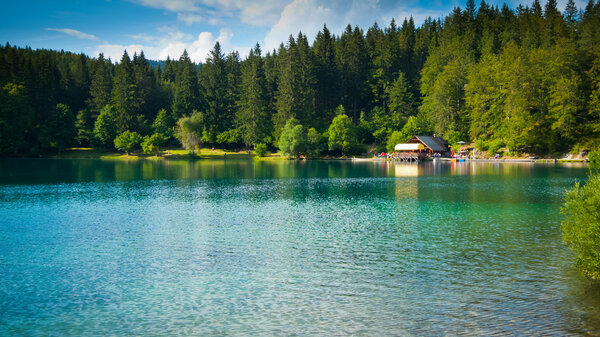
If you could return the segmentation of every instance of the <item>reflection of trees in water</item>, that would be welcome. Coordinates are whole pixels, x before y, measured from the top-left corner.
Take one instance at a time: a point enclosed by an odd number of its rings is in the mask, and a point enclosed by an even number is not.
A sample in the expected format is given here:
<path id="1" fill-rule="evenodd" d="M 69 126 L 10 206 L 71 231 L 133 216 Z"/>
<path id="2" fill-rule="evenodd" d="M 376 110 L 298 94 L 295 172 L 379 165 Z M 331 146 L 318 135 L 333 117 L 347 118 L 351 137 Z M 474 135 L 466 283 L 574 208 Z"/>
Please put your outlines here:
<path id="1" fill-rule="evenodd" d="M 563 279 L 568 288 L 565 292 L 563 301 L 560 309 L 564 314 L 565 323 L 575 332 L 586 334 L 592 332 L 592 336 L 600 330 L 600 282 L 584 279 L 574 265 L 571 264 L 564 270 Z"/>

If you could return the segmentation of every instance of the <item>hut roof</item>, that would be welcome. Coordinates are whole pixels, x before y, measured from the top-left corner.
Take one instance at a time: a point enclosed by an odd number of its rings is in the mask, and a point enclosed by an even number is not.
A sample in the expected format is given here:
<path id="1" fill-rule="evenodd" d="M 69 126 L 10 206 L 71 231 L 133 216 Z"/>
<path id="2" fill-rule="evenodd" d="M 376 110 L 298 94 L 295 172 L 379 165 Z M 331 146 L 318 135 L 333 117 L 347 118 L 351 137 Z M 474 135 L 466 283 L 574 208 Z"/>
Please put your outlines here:
<path id="1" fill-rule="evenodd" d="M 395 151 L 416 151 L 424 149 L 424 147 L 422 144 L 418 143 L 406 143 L 404 144 L 399 144 L 395 145 Z"/>
<path id="2" fill-rule="evenodd" d="M 448 148 L 444 140 L 438 137 L 426 136 L 414 136 L 410 141 L 409 139 L 408 143 L 420 142 L 429 148 L 434 152 L 444 152 L 448 151 Z"/>

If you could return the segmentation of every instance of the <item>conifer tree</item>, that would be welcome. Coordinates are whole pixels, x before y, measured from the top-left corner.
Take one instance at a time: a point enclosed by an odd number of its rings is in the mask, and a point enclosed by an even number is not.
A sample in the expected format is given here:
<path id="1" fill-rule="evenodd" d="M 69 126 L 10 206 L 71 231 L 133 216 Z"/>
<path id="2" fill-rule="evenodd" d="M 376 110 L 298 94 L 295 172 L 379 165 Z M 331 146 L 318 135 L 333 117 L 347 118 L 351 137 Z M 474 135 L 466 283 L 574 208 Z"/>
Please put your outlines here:
<path id="1" fill-rule="evenodd" d="M 112 79 L 111 66 L 110 62 L 104 59 L 104 55 L 100 52 L 98 59 L 94 65 L 94 70 L 90 86 L 90 98 L 87 103 L 90 110 L 96 115 L 98 115 L 101 109 L 105 106 L 110 103 L 112 87 Z"/>
<path id="2" fill-rule="evenodd" d="M 117 129 L 119 133 L 129 130 L 132 131 L 138 129 L 137 116 L 137 112 L 136 108 L 138 107 L 135 94 L 137 89 L 136 87 L 132 64 L 127 51 L 125 51 L 120 62 L 116 67 L 115 74 L 113 79 L 112 98 L 112 103 L 116 111 Z"/>
<path id="3" fill-rule="evenodd" d="M 179 65 L 181 69 L 179 76 L 176 80 L 174 98 L 173 97 L 172 110 L 173 116 L 178 119 L 184 116 L 188 116 L 192 114 L 193 110 L 200 108 L 200 97 L 198 87 L 197 73 L 194 65 L 191 61 L 186 50 L 185 49 L 179 60 Z"/>
<path id="4" fill-rule="evenodd" d="M 237 119 L 244 143 L 248 146 L 256 145 L 263 142 L 264 138 L 270 133 L 269 117 L 267 113 L 267 103 L 265 87 L 265 79 L 260 47 L 258 43 L 250 52 L 248 57 L 242 67 L 242 74 L 240 86 L 240 97 L 238 103 Z"/>

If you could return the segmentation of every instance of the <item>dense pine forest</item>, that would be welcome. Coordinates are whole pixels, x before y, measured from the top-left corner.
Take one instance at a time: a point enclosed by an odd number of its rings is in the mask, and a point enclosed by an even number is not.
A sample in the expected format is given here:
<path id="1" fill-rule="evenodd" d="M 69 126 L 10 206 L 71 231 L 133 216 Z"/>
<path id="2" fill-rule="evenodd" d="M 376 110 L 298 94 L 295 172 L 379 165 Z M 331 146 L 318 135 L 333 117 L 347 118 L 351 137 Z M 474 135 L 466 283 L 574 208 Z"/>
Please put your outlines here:
<path id="1" fill-rule="evenodd" d="M 225 55 L 217 42 L 204 63 L 195 65 L 185 51 L 179 59 L 158 63 L 146 59 L 143 53 L 130 55 L 125 52 L 119 61 L 61 51 L 35 50 L 7 45 L 0 47 L 0 154 L 6 155 L 55 153 L 69 147 L 90 147 L 131 150 L 141 143 L 150 152 L 164 146 L 214 146 L 239 149 L 269 146 L 289 154 L 317 156 L 327 153 L 333 155 L 380 151 L 415 134 L 437 134 L 453 144 L 459 141 L 474 142 L 478 149 L 492 153 L 504 147 L 511 151 L 542 154 L 557 154 L 600 146 L 600 1 L 590 0 L 585 8 L 578 10 L 572 0 L 560 11 L 555 0 L 542 4 L 536 0 L 531 6 L 499 7 L 468 1 L 464 9 L 456 8 L 444 18 L 428 19 L 417 28 L 412 18 L 397 24 L 393 20 L 384 28 L 375 23 L 366 31 L 350 25 L 337 37 L 324 26 L 311 44 L 303 33 L 290 37 L 276 50 L 264 52 L 257 44 L 244 60 L 235 52 Z"/>

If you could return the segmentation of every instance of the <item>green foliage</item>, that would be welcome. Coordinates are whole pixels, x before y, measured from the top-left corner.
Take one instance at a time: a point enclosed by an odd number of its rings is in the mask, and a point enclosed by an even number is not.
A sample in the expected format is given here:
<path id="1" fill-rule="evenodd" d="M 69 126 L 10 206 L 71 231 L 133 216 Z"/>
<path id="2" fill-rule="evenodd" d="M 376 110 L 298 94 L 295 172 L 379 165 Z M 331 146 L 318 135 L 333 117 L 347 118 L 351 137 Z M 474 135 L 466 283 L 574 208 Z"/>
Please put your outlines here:
<path id="1" fill-rule="evenodd" d="M 145 136 L 141 145 L 144 153 L 149 154 L 156 154 L 158 157 L 160 154 L 160 148 L 164 145 L 167 140 L 165 136 L 160 133 L 156 133 L 151 136 Z"/>
<path id="2" fill-rule="evenodd" d="M 180 74 L 175 77 L 176 82 L 174 96 L 172 102 L 172 111 L 175 118 L 192 115 L 193 111 L 200 108 L 200 100 L 197 75 L 194 65 L 189 58 L 187 51 L 184 51 L 179 60 Z"/>
<path id="3" fill-rule="evenodd" d="M 57 149 L 59 152 L 72 143 L 76 133 L 75 126 L 75 118 L 69 107 L 64 104 L 58 103 L 45 122 L 40 131 L 40 142 L 42 148 Z"/>
<path id="4" fill-rule="evenodd" d="M 1 88 L 0 93 L 0 154 L 16 154 L 25 150 L 27 144 L 25 138 L 31 130 L 31 124 L 33 120 L 33 110 L 26 95 L 24 86 L 12 83 L 8 83 Z"/>
<path id="5" fill-rule="evenodd" d="M 398 120 L 402 117 L 407 117 L 416 114 L 416 110 L 414 106 L 413 97 L 408 85 L 404 74 L 401 71 L 395 81 L 386 90 L 389 97 L 389 106 L 391 118 L 394 120 Z"/>
<path id="6" fill-rule="evenodd" d="M 401 144 L 406 142 L 407 141 L 411 138 L 411 136 L 407 136 L 403 131 L 393 131 L 388 138 L 387 142 L 387 146 L 386 148 L 388 152 L 394 152 L 394 149 L 397 144 Z"/>
<path id="7" fill-rule="evenodd" d="M 239 129 L 231 129 L 217 135 L 216 140 L 217 143 L 222 144 L 232 145 L 237 144 L 241 144 L 243 140 L 243 138 L 242 134 Z"/>
<path id="8" fill-rule="evenodd" d="M 356 144 L 356 137 L 354 133 L 354 126 L 351 120 L 347 115 L 342 114 L 336 116 L 329 127 L 328 132 L 329 137 L 328 142 L 329 151 L 340 150 L 342 155 L 346 155 L 349 150 Z"/>
<path id="9" fill-rule="evenodd" d="M 267 145 L 262 143 L 258 144 L 257 144 L 254 151 L 256 155 L 260 157 L 264 157 L 266 155 L 267 151 Z"/>
<path id="10" fill-rule="evenodd" d="M 177 121 L 176 136 L 177 138 L 185 149 L 192 151 L 199 145 L 202 138 L 203 126 L 203 117 L 202 112 L 194 111 L 191 116 L 182 117 Z"/>
<path id="11" fill-rule="evenodd" d="M 240 98 L 238 104 L 237 119 L 244 143 L 248 146 L 255 145 L 264 139 L 271 132 L 271 127 L 267 110 L 268 106 L 263 63 L 260 55 L 261 51 L 257 44 L 254 49 L 250 51 L 248 58 L 242 68 L 242 75 L 240 91 Z"/>
<path id="12" fill-rule="evenodd" d="M 114 144 L 114 140 L 117 135 L 116 118 L 116 111 L 112 105 L 106 105 L 101 111 L 95 123 L 94 128 L 94 144 L 107 148 L 113 148 Z"/>
<path id="13" fill-rule="evenodd" d="M 564 242 L 577 254 L 576 259 L 577 266 L 585 276 L 591 279 L 600 280 L 600 175 L 594 174 L 589 176 L 589 180 L 583 186 L 577 181 L 574 187 L 566 192 L 565 201 L 560 212 L 566 216 L 561 225 Z"/>
<path id="14" fill-rule="evenodd" d="M 392 131 L 402 131 L 404 136 L 435 133 L 451 142 L 483 139 L 486 143 L 503 142 L 510 151 L 557 153 L 596 142 L 600 137 L 600 7 L 592 0 L 581 13 L 573 1 L 569 1 L 562 16 L 553 0 L 542 5 L 536 0 L 531 7 L 501 8 L 467 1 L 465 9 L 456 8 L 445 17 L 428 19 L 416 28 L 413 18 L 405 20 L 399 28 L 393 20 L 387 27 L 371 26 L 365 31 L 349 25 L 336 37 L 324 26 L 311 45 L 303 33 L 291 38 L 277 49 L 262 55 L 258 44 L 242 62 L 237 51 L 225 55 L 217 42 L 204 64 L 194 64 L 186 51 L 176 60 L 167 59 L 160 67 L 153 67 L 141 52 L 130 57 L 126 52 L 116 65 L 102 55 L 97 58 L 66 52 L 0 46 L 0 154 L 56 150 L 45 141 L 51 133 L 45 123 L 52 120 L 56 104 L 63 103 L 77 112 L 76 139 L 81 145 L 89 143 L 92 128 L 100 118 L 100 130 L 94 130 L 93 144 L 111 148 L 117 132 L 129 130 L 144 134 L 161 133 L 170 139 L 178 119 L 202 111 L 192 132 L 184 133 L 187 145 L 201 142 L 251 146 L 260 143 L 276 143 L 289 118 L 296 118 L 304 128 L 324 132 L 336 115 L 348 115 L 353 124 L 354 143 L 341 151 L 357 150 L 357 142 L 386 146 Z M 107 104 L 112 104 L 114 117 L 99 116 Z"/>
<path id="15" fill-rule="evenodd" d="M 111 64 L 104 59 L 104 56 L 101 52 L 96 63 L 90 86 L 90 98 L 88 102 L 89 109 L 98 115 L 104 107 L 110 103 L 112 87 L 112 83 Z"/>
<path id="16" fill-rule="evenodd" d="M 125 151 L 128 154 L 135 149 L 139 148 L 142 138 L 140 134 L 136 132 L 126 131 L 115 138 L 114 141 L 115 147 L 119 150 Z"/>
<path id="17" fill-rule="evenodd" d="M 313 158 L 318 157 L 322 154 L 326 147 L 326 139 L 314 128 L 309 128 L 307 134 L 307 155 Z"/>
<path id="18" fill-rule="evenodd" d="M 504 145 L 501 139 L 497 139 L 490 141 L 488 144 L 488 150 L 489 154 L 495 154 L 499 152 L 500 148 L 504 146 Z"/>
<path id="19" fill-rule="evenodd" d="M 83 146 L 90 145 L 93 139 L 93 134 L 94 122 L 93 117 L 88 109 L 84 109 L 78 111 L 75 123 L 75 127 L 77 131 L 76 139 L 79 144 Z"/>
<path id="20" fill-rule="evenodd" d="M 485 140 L 480 138 L 481 139 L 477 139 L 477 140 L 475 143 L 475 148 L 480 151 L 486 151 L 488 148 L 488 144 Z"/>
<path id="21" fill-rule="evenodd" d="M 593 168 L 600 168 L 600 150 L 595 150 L 597 151 L 593 151 L 589 152 L 587 157 L 590 165 Z"/>
<path id="22" fill-rule="evenodd" d="M 164 109 L 160 109 L 152 125 L 154 133 L 158 133 L 163 135 L 165 137 L 165 141 L 167 142 L 174 137 L 175 122 L 172 115 Z"/>
<path id="23" fill-rule="evenodd" d="M 334 115 L 337 116 L 342 115 L 346 115 L 346 111 L 343 105 L 338 105 L 340 106 L 337 106 L 334 112 Z"/>
<path id="24" fill-rule="evenodd" d="M 401 131 L 405 140 L 407 140 L 414 136 L 421 135 L 428 135 L 432 133 L 430 124 L 426 117 L 422 112 L 416 115 L 418 116 L 411 116 L 403 127 Z"/>
<path id="25" fill-rule="evenodd" d="M 303 127 L 296 119 L 292 118 L 287 121 L 287 122 L 282 130 L 281 135 L 279 139 L 279 147 L 281 151 L 284 155 L 291 156 L 299 157 L 306 152 L 307 146 L 307 137 Z"/>
<path id="26" fill-rule="evenodd" d="M 133 66 L 127 52 L 125 51 L 118 66 L 117 65 L 115 75 L 113 79 L 112 97 L 111 101 L 115 109 L 116 114 L 117 130 L 122 133 L 127 130 L 135 130 L 138 128 L 137 121 L 136 100 L 135 93 L 137 89 L 133 72 Z"/>

